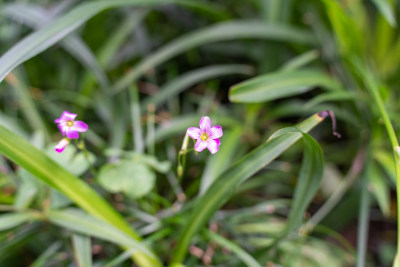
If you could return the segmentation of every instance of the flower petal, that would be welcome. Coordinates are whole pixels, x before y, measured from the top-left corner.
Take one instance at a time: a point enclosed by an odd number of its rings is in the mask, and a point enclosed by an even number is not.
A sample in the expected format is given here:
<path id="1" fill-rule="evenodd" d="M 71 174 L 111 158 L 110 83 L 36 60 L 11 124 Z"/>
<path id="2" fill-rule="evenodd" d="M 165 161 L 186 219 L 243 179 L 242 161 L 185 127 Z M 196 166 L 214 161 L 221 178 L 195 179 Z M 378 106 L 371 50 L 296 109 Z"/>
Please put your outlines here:
<path id="1" fill-rule="evenodd" d="M 195 150 L 198 152 L 200 152 L 204 150 L 208 145 L 206 141 L 202 141 L 201 139 L 198 139 L 195 145 Z"/>
<path id="2" fill-rule="evenodd" d="M 213 140 L 208 140 L 207 143 L 207 147 L 209 151 L 213 154 L 216 154 L 214 153 L 218 152 L 219 148 L 219 143 L 220 145 L 219 139 L 216 139 L 219 141 Z"/>
<path id="3" fill-rule="evenodd" d="M 70 142 L 70 140 L 66 138 L 63 138 L 55 147 L 55 151 L 59 153 L 63 152 L 63 151 Z"/>
<path id="4" fill-rule="evenodd" d="M 65 124 L 63 123 L 61 123 L 57 125 L 64 137 L 65 135 L 66 137 L 67 132 L 68 132 L 70 127 L 69 127 Z"/>
<path id="5" fill-rule="evenodd" d="M 223 134 L 222 127 L 217 125 L 213 126 L 209 131 L 209 138 L 211 139 L 215 139 L 220 138 Z"/>
<path id="6" fill-rule="evenodd" d="M 77 114 L 74 114 L 67 111 L 64 111 L 61 116 L 61 117 L 55 120 L 55 123 L 59 123 L 69 121 L 74 121 L 77 116 Z"/>
<path id="7" fill-rule="evenodd" d="M 199 128 L 195 127 L 191 127 L 187 129 L 187 132 L 188 136 L 194 139 L 199 139 L 201 135 L 201 130 Z"/>
<path id="8" fill-rule="evenodd" d="M 88 129 L 88 125 L 82 121 L 75 121 L 72 127 L 70 128 L 74 131 L 82 132 L 86 132 Z"/>
<path id="9" fill-rule="evenodd" d="M 208 131 L 211 127 L 211 122 L 209 117 L 207 116 L 203 116 L 205 117 L 202 117 L 199 123 L 200 128 L 203 132 Z"/>
<path id="10" fill-rule="evenodd" d="M 73 130 L 70 128 L 69 129 L 66 133 L 66 136 L 71 139 L 78 139 L 79 137 L 79 136 L 78 132 Z"/>
<path id="11" fill-rule="evenodd" d="M 220 142 L 220 140 L 218 138 L 213 140 L 216 141 L 219 148 Z"/>

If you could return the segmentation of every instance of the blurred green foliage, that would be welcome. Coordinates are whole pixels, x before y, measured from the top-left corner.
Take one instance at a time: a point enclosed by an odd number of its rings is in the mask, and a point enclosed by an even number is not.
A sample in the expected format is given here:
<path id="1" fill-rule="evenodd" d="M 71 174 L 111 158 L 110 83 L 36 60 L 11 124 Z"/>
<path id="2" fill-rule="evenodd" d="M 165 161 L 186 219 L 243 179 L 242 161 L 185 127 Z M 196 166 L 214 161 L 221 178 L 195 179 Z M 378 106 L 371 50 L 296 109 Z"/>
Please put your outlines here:
<path id="1" fill-rule="evenodd" d="M 394 0 L 350 0 L 296 1 L 290 0 L 210 1 L 170 0 L 31 1 L 2 1 L 0 12 L 0 100 L 0 266 L 133 266 L 209 266 L 392 266 L 400 239 L 396 235 L 399 207 L 396 194 L 400 179 L 399 156 L 395 152 L 399 127 L 399 97 L 400 38 L 398 26 L 399 2 Z M 197 126 L 201 116 L 207 116 L 224 130 L 219 153 L 214 154 L 188 152 L 182 144 L 187 127 Z M 90 127 L 81 142 L 73 143 L 60 155 L 53 151 L 54 144 L 62 137 L 53 121 L 65 110 L 78 114 Z M 183 172 L 177 173 L 178 164 Z"/>

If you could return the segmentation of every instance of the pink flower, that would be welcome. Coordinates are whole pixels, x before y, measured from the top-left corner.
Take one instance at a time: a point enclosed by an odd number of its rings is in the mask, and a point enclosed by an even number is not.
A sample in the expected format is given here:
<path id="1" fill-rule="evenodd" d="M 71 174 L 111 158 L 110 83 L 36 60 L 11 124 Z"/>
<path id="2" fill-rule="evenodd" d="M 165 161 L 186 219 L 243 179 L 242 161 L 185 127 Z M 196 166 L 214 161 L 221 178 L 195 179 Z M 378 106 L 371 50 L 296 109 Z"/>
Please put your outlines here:
<path id="1" fill-rule="evenodd" d="M 63 151 L 68 144 L 70 143 L 70 139 L 66 138 L 63 138 L 55 147 L 55 151 L 59 153 L 63 152 Z"/>
<path id="2" fill-rule="evenodd" d="M 201 118 L 199 123 L 200 129 L 196 127 L 191 127 L 187 129 L 187 134 L 192 138 L 197 140 L 195 146 L 195 150 L 199 152 L 203 151 L 206 147 L 212 154 L 218 152 L 219 148 L 220 142 L 219 138 L 223 135 L 222 127 L 218 125 L 211 127 L 211 122 L 209 116 L 205 116 Z"/>
<path id="3" fill-rule="evenodd" d="M 61 117 L 55 120 L 55 123 L 58 123 L 58 127 L 64 136 L 68 137 L 70 139 L 75 139 L 79 138 L 79 136 L 78 132 L 86 132 L 88 128 L 87 124 L 81 121 L 74 121 L 78 114 L 69 113 L 68 111 L 64 111 L 61 116 Z"/>

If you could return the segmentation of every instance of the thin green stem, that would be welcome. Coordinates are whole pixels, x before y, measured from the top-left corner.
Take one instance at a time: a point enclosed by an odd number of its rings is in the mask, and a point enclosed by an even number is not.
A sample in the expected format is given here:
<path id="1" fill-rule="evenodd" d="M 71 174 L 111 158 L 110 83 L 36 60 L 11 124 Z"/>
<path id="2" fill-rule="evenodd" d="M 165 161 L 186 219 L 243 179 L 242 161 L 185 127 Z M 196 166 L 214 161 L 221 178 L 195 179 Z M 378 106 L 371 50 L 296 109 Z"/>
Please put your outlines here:
<path id="1" fill-rule="evenodd" d="M 189 136 L 186 134 L 182 143 L 182 145 L 181 149 L 178 154 L 177 165 L 177 173 L 178 181 L 180 182 L 183 176 L 184 171 L 186 163 L 186 155 L 188 152 L 194 150 L 192 149 L 187 149 L 189 141 Z"/>
<path id="2" fill-rule="evenodd" d="M 148 112 L 147 123 L 147 143 L 148 153 L 152 155 L 156 154 L 155 153 L 155 108 L 154 104 L 149 104 L 147 107 Z"/>
<path id="3" fill-rule="evenodd" d="M 365 172 L 362 180 L 361 195 L 361 203 L 359 213 L 358 227 L 357 244 L 357 267 L 361 267 L 365 266 L 366 260 L 367 245 L 368 239 L 369 217 L 370 195 L 369 196 L 367 178 L 366 176 L 367 172 Z"/>
<path id="4" fill-rule="evenodd" d="M 97 175 L 97 172 L 94 167 L 90 159 L 89 151 L 87 149 L 84 140 L 84 134 L 82 134 L 82 137 L 79 143 L 78 143 L 77 139 L 74 139 L 78 148 L 82 151 L 86 161 L 87 161 L 89 168 L 89 169 L 94 177 L 98 176 Z"/>
<path id="5" fill-rule="evenodd" d="M 397 231 L 397 255 L 400 255 L 400 194 L 400 176 L 399 155 L 397 151 L 399 151 L 399 144 L 392 124 L 386 110 L 382 99 L 380 95 L 378 86 L 371 73 L 369 70 L 364 70 L 365 75 L 364 76 L 368 90 L 371 94 L 378 108 L 379 112 L 381 116 L 387 132 L 392 146 L 395 163 L 396 188 L 397 196 Z"/>
<path id="6" fill-rule="evenodd" d="M 133 137 L 134 147 L 135 151 L 139 153 L 143 153 L 144 151 L 144 145 L 140 115 L 140 106 L 139 95 L 138 90 L 136 85 L 134 85 L 130 87 L 130 107 L 132 123 L 132 127 Z"/>

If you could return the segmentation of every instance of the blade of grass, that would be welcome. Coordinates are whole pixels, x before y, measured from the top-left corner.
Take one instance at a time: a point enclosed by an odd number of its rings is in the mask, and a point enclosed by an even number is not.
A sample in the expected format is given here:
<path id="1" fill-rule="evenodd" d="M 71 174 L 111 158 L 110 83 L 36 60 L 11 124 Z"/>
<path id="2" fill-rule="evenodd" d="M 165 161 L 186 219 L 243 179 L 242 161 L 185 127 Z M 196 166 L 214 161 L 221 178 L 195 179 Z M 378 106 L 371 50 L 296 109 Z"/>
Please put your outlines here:
<path id="1" fill-rule="evenodd" d="M 135 239 L 140 240 L 140 238 L 119 214 L 102 198 L 94 190 L 81 180 L 67 171 L 52 160 L 48 156 L 25 140 L 11 132 L 2 126 L 0 126 L 0 153 L 4 155 L 49 185 L 59 190 L 84 209 L 94 216 L 109 223 Z M 149 258 L 145 255 L 136 252 L 135 259 L 141 264 L 154 264 L 154 266 L 159 266 L 159 262 L 157 258 Z"/>
<path id="2" fill-rule="evenodd" d="M 356 58 L 352 58 L 352 62 L 351 62 L 363 81 L 365 82 L 365 86 L 370 94 L 376 105 L 379 111 L 380 115 L 382 119 L 387 133 L 392 147 L 395 164 L 396 184 L 397 204 L 397 221 L 398 221 L 397 225 L 398 229 L 397 234 L 397 254 L 396 258 L 399 259 L 400 251 L 400 204 L 399 206 L 400 200 L 400 152 L 399 154 L 400 149 L 398 140 L 392 124 L 379 91 L 379 83 L 376 79 L 373 73 L 367 65 L 362 64 L 362 62 Z"/>
<path id="3" fill-rule="evenodd" d="M 335 90 L 342 90 L 340 84 L 321 71 L 313 70 L 294 70 L 292 71 L 280 71 L 259 76 L 243 82 L 236 85 L 232 86 L 229 92 L 229 98 L 231 102 L 250 103 L 256 103 L 274 100 L 279 98 L 288 97 L 304 93 L 318 86 L 320 86 L 326 89 Z"/>
<path id="4" fill-rule="evenodd" d="M 386 0 L 372 0 L 372 1 L 375 5 L 381 14 L 392 27 L 396 27 L 397 24 L 393 7 L 391 6 L 390 1 Z"/>
<path id="5" fill-rule="evenodd" d="M 236 190 L 239 185 L 276 158 L 302 137 L 302 133 L 296 132 L 277 136 L 263 144 L 246 155 L 227 170 L 220 175 L 207 191 L 199 200 L 193 210 L 189 219 L 179 236 L 176 248 L 173 255 L 172 263 L 181 263 L 185 256 L 191 240 L 193 237 L 213 214 L 225 203 Z M 308 132 L 322 121 L 327 116 L 327 112 L 321 112 L 310 117 L 296 126 L 301 132 Z"/>
<path id="6" fill-rule="evenodd" d="M 357 246 L 357 267 L 361 267 L 366 266 L 367 245 L 368 241 L 369 216 L 370 196 L 368 190 L 367 172 L 370 172 L 368 166 L 367 169 L 362 180 L 361 192 L 360 197 L 360 204 L 358 222 Z"/>
<path id="7" fill-rule="evenodd" d="M 232 64 L 228 65 L 222 65 L 208 66 L 200 69 L 194 70 L 179 76 L 174 80 L 173 80 L 166 85 L 162 87 L 158 93 L 146 99 L 142 107 L 146 108 L 149 104 L 153 104 L 157 107 L 169 98 L 173 98 L 184 90 L 202 81 L 221 76 L 238 74 L 247 75 L 252 75 L 254 71 L 252 67 L 247 65 Z"/>
<path id="8" fill-rule="evenodd" d="M 106 42 L 101 48 L 98 54 L 98 58 L 99 62 L 103 67 L 107 68 L 112 59 L 118 51 L 120 47 L 126 39 L 136 28 L 143 20 L 149 12 L 149 10 L 135 10 L 126 14 L 126 18 L 118 28 L 109 38 L 107 38 Z"/>
<path id="9" fill-rule="evenodd" d="M 120 266 L 120 264 L 128 259 L 129 259 L 130 255 L 135 252 L 135 249 L 132 249 L 125 251 L 110 261 L 103 266 L 106 267 Z"/>
<path id="10" fill-rule="evenodd" d="M 330 101 L 357 101 L 362 101 L 363 97 L 359 94 L 347 91 L 335 91 L 331 92 L 328 92 L 320 94 L 314 97 L 303 106 L 307 109 L 311 108 L 319 104 Z"/>
<path id="11" fill-rule="evenodd" d="M 306 52 L 294 58 L 287 62 L 282 66 L 280 70 L 285 71 L 295 70 L 300 68 L 319 58 L 320 56 L 319 52 L 316 50 L 312 50 L 307 52 Z"/>
<path id="12" fill-rule="evenodd" d="M 239 259 L 249 267 L 261 267 L 261 266 L 251 255 L 236 244 L 220 235 L 219 235 L 208 230 L 204 230 L 203 232 L 207 238 L 215 242 L 221 246 L 228 249 L 234 253 Z"/>
<path id="13" fill-rule="evenodd" d="M 15 96 L 21 107 L 23 114 L 33 130 L 42 132 L 45 136 L 48 141 L 49 139 L 49 133 L 42 118 L 31 97 L 29 93 L 29 89 L 25 82 L 22 79 L 18 72 L 14 70 L 14 73 L 10 73 L 6 78 L 7 84 L 8 82 L 13 89 L 13 92 Z"/>
<path id="14" fill-rule="evenodd" d="M 50 211 L 45 214 L 46 218 L 55 224 L 62 227 L 76 232 L 85 235 L 96 237 L 122 246 L 126 248 L 131 248 L 136 249 L 135 255 L 140 252 L 141 252 L 155 259 L 155 255 L 142 243 L 138 241 L 131 236 L 127 235 L 115 227 L 105 222 L 95 218 L 76 209 L 67 209 L 69 210 L 55 211 Z M 143 265 L 146 266 L 154 266 L 152 265 Z"/>
<path id="15" fill-rule="evenodd" d="M 142 127 L 140 113 L 140 107 L 139 94 L 136 85 L 132 85 L 129 91 L 130 97 L 130 107 L 132 124 L 133 140 L 134 146 L 134 150 L 139 153 L 143 153 L 144 151 L 144 140 L 142 131 Z"/>
<path id="16" fill-rule="evenodd" d="M 302 133 L 304 144 L 304 155 L 299 177 L 294 194 L 291 209 L 286 227 L 286 233 L 289 233 L 299 227 L 302 223 L 304 216 L 304 212 L 306 211 L 307 207 L 318 190 L 322 179 L 323 167 L 323 153 L 318 143 L 309 135 L 305 133 Z"/>
<path id="17" fill-rule="evenodd" d="M 31 220 L 31 215 L 27 213 L 21 212 L 17 212 L 19 213 L 8 213 L 0 215 L 0 231 L 3 231 L 18 226 Z"/>
<path id="18" fill-rule="evenodd" d="M 129 87 L 133 82 L 147 71 L 183 52 L 195 47 L 209 43 L 214 42 L 239 39 L 248 38 L 258 38 L 294 42 L 298 43 L 313 44 L 314 40 L 313 36 L 308 32 L 285 25 L 267 24 L 263 22 L 233 21 L 235 22 L 226 22 L 218 24 L 202 29 L 193 32 L 178 38 L 165 46 L 154 52 L 148 57 L 144 59 L 139 63 L 113 86 L 114 94 Z"/>
<path id="19" fill-rule="evenodd" d="M 40 267 L 45 266 L 45 263 L 48 262 L 51 257 L 55 255 L 57 251 L 61 248 L 61 242 L 59 241 L 57 241 L 52 244 L 28 267 Z"/>
<path id="20" fill-rule="evenodd" d="M 118 50 L 129 35 L 133 32 L 140 22 L 144 19 L 148 12 L 147 10 L 133 10 L 127 14 L 125 19 L 111 35 L 102 46 L 99 51 L 97 55 L 97 59 L 100 65 L 106 70 L 112 60 L 115 56 Z M 96 85 L 93 76 L 87 73 L 82 82 L 81 89 L 81 94 L 90 96 Z M 102 88 L 103 90 L 109 88 Z"/>
<path id="21" fill-rule="evenodd" d="M 4 6 L 3 13 L 6 16 L 37 30 L 57 18 L 54 18 L 43 8 L 38 5 L 18 3 L 13 3 Z M 73 56 L 84 66 L 93 72 L 103 86 L 108 87 L 109 83 L 107 76 L 91 51 L 81 38 L 73 34 L 61 41 L 61 46 Z"/>
<path id="22" fill-rule="evenodd" d="M 74 234 L 72 236 L 72 240 L 74 251 L 74 256 L 77 263 L 78 267 L 91 267 L 92 265 L 92 253 L 91 242 L 90 237 L 84 235 Z"/>
<path id="23" fill-rule="evenodd" d="M 7 51 L 0 59 L 0 83 L 9 72 L 20 64 L 38 54 L 42 52 L 62 39 L 79 27 L 92 17 L 102 11 L 107 9 L 125 6 L 145 6 L 170 3 L 188 4 L 192 1 L 178 0 L 102 0 L 100 1 L 84 3 L 77 6 L 66 14 L 56 19 L 51 23 L 24 38 Z"/>

